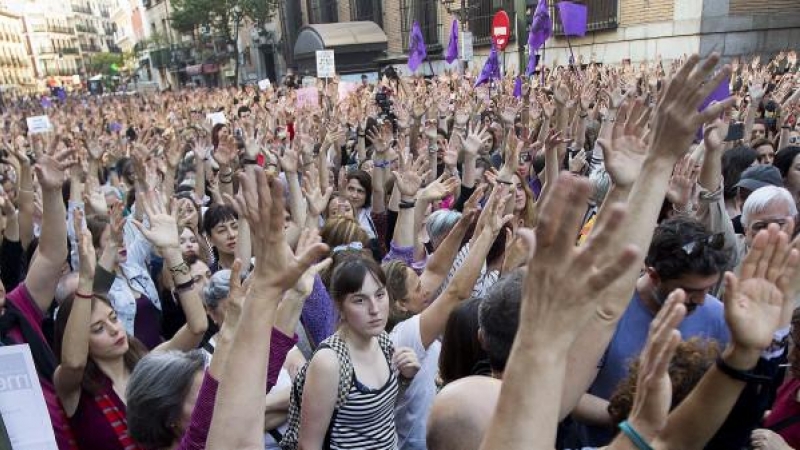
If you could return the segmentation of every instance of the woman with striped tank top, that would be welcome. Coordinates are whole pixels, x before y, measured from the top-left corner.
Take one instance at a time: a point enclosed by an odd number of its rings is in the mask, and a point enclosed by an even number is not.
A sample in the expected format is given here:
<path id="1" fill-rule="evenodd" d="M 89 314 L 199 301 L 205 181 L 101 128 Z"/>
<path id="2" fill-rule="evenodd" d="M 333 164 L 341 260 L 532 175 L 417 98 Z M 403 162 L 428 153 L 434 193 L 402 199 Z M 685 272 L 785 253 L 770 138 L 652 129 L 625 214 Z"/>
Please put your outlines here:
<path id="1" fill-rule="evenodd" d="M 338 331 L 320 345 L 306 368 L 305 381 L 303 385 L 299 434 L 299 449 L 397 449 L 394 413 L 395 403 L 400 386 L 413 377 L 419 369 L 419 364 L 413 351 L 409 349 L 394 349 L 388 336 L 384 331 L 389 313 L 389 300 L 385 286 L 385 274 L 373 259 L 355 255 L 337 266 L 331 278 L 330 293 L 339 311 L 342 323 Z"/>

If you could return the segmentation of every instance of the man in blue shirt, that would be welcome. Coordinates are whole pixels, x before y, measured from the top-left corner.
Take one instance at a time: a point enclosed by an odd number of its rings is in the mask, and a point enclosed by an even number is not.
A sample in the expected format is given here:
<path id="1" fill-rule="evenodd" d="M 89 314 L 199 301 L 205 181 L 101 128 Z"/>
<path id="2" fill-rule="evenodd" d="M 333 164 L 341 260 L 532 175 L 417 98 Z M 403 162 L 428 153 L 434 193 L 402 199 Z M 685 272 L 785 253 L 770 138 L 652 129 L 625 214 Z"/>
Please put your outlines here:
<path id="1" fill-rule="evenodd" d="M 673 290 L 680 288 L 686 292 L 687 317 L 678 328 L 684 340 L 696 337 L 718 341 L 723 349 L 729 338 L 725 321 L 722 302 L 708 293 L 718 284 L 728 260 L 728 254 L 723 249 L 724 239 L 722 234 L 711 234 L 696 220 L 680 216 L 664 222 L 656 228 L 645 262 L 646 268 L 638 281 L 630 303 L 618 324 L 616 331 L 601 362 L 596 379 L 574 412 L 574 417 L 593 425 L 585 427 L 584 445 L 598 447 L 609 444 L 616 432 L 607 411 L 608 400 L 620 382 L 627 376 L 630 365 L 639 355 L 646 342 L 650 323 Z"/>

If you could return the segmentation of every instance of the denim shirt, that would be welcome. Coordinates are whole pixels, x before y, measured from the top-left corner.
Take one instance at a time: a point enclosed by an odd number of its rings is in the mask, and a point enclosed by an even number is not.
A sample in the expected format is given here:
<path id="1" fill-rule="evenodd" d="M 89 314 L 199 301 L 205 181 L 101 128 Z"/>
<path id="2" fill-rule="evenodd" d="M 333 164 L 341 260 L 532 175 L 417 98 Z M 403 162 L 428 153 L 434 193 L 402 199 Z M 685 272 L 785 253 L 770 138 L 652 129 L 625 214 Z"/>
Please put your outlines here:
<path id="1" fill-rule="evenodd" d="M 120 265 L 120 272 L 126 276 L 123 277 L 119 272 L 108 293 L 109 300 L 129 335 L 134 335 L 134 327 L 136 312 L 136 298 L 131 288 L 148 297 L 157 309 L 161 311 L 161 304 L 157 289 L 148 270 L 148 262 L 153 246 L 141 233 L 132 222 L 132 216 L 128 216 L 123 229 L 123 235 L 127 256 L 126 262 Z M 77 240 L 72 220 L 75 210 L 83 210 L 85 205 L 81 202 L 69 202 L 67 227 L 72 250 L 70 257 L 73 267 L 77 270 L 79 264 L 77 250 Z M 147 226 L 147 216 L 142 221 Z M 126 278 L 130 281 L 130 288 Z"/>
<path id="2" fill-rule="evenodd" d="M 160 299 L 155 285 L 148 270 L 147 263 L 152 247 L 151 243 L 143 236 L 133 223 L 129 216 L 124 227 L 124 240 L 127 252 L 127 259 L 125 263 L 120 265 L 120 272 L 125 275 L 118 274 L 108 294 L 109 299 L 120 320 L 124 325 L 129 335 L 134 335 L 134 326 L 136 311 L 136 298 L 132 289 L 148 297 L 155 307 L 160 311 L 161 307 Z"/>

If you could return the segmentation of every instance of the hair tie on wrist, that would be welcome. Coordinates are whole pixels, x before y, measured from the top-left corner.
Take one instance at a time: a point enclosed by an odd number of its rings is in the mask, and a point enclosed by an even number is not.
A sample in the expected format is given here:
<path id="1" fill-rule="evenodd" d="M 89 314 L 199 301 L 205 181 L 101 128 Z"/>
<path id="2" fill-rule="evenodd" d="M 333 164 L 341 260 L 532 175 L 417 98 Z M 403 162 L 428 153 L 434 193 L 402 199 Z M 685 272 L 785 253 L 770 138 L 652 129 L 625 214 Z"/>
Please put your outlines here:
<path id="1" fill-rule="evenodd" d="M 91 294 L 84 294 L 78 291 L 75 292 L 75 297 L 83 299 L 93 299 L 95 295 Z"/>
<path id="2" fill-rule="evenodd" d="M 629 438 L 632 443 L 640 450 L 654 450 L 644 439 L 630 424 L 627 420 L 622 422 L 618 426 L 621 431 L 625 436 Z"/>

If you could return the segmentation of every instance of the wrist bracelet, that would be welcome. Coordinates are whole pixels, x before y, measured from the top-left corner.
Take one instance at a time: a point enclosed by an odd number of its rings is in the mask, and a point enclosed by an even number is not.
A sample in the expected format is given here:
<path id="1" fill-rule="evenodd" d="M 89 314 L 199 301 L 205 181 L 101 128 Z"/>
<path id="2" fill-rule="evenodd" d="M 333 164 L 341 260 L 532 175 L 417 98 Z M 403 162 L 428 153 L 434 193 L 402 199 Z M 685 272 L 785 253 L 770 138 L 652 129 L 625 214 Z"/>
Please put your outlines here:
<path id="1" fill-rule="evenodd" d="M 384 169 L 390 166 L 391 162 L 392 161 L 386 160 L 379 160 L 373 162 L 374 167 Z"/>
<path id="2" fill-rule="evenodd" d="M 82 294 L 81 292 L 77 291 L 74 294 L 76 298 L 86 299 L 89 300 L 93 299 L 94 296 L 91 294 Z"/>
<path id="3" fill-rule="evenodd" d="M 410 209 L 415 207 L 416 203 L 416 201 L 400 201 L 399 206 L 400 209 Z"/>
<path id="4" fill-rule="evenodd" d="M 752 370 L 747 371 L 736 369 L 727 364 L 721 356 L 716 359 L 716 368 L 719 370 L 730 378 L 750 384 L 751 383 L 759 384 L 768 383 L 773 380 L 769 377 L 755 374 Z"/>
<path id="5" fill-rule="evenodd" d="M 183 261 L 178 264 L 169 268 L 170 273 L 174 276 L 177 274 L 189 274 L 190 270 L 188 266 L 185 261 Z"/>
<path id="6" fill-rule="evenodd" d="M 194 286 L 194 279 L 190 279 L 190 280 L 184 283 L 175 286 L 174 290 L 175 292 L 180 294 L 191 290 Z"/>
<path id="7" fill-rule="evenodd" d="M 630 424 L 627 420 L 622 422 L 618 426 L 620 430 L 625 436 L 629 438 L 632 443 L 640 450 L 654 450 L 644 439 Z"/>
<path id="8" fill-rule="evenodd" d="M 513 183 L 512 181 L 502 180 L 498 178 L 496 180 L 497 184 L 498 183 L 511 186 Z"/>

